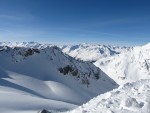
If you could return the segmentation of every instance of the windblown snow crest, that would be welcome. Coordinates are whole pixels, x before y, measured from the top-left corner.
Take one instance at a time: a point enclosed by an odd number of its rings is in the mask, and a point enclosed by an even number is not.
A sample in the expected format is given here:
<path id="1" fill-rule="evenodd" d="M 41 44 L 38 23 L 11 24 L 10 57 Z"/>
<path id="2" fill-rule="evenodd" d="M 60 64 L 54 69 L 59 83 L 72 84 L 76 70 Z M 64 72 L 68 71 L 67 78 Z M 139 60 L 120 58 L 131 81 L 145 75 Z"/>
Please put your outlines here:
<path id="1" fill-rule="evenodd" d="M 125 85 L 121 86 L 117 89 L 114 90 L 98 96 L 91 100 L 87 103 L 72 111 L 66 113 L 150 113 L 150 92 L 150 80 L 148 79 L 143 80 L 145 79 L 130 83 L 126 83 Z"/>

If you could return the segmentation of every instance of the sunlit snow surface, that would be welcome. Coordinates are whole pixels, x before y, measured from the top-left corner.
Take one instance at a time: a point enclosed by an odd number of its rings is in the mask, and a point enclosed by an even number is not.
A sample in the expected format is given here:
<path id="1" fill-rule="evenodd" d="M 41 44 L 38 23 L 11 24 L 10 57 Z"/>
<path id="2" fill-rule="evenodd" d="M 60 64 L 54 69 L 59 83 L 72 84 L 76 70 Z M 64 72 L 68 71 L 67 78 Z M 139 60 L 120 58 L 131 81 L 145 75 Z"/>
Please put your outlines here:
<path id="1" fill-rule="evenodd" d="M 115 46 L 105 45 L 91 44 L 83 43 L 85 44 L 71 45 L 61 46 L 60 49 L 61 47 L 62 51 L 71 56 L 77 59 L 80 59 L 86 61 L 92 61 L 94 62 L 102 58 L 104 58 L 120 54 L 121 53 L 123 53 L 131 50 L 133 48 L 127 47 L 121 47 Z"/>
<path id="2" fill-rule="evenodd" d="M 72 111 L 66 113 L 150 113 L 150 80 L 140 80 L 133 83 L 127 83 L 124 85 L 119 87 L 119 88 L 101 95 L 91 100 L 87 103 L 76 109 Z"/>
<path id="3" fill-rule="evenodd" d="M 123 84 L 127 82 L 133 82 L 142 79 L 150 79 L 150 44 L 147 44 L 147 45 L 139 47 L 135 47 L 130 51 L 123 53 L 114 56 L 101 59 L 95 62 L 94 64 L 100 68 L 108 75 L 113 79 L 119 84 Z"/>
<path id="4" fill-rule="evenodd" d="M 142 79 L 150 79 L 150 43 L 148 44 L 143 46 L 131 47 L 120 47 L 101 45 L 83 44 L 75 45 L 71 45 L 63 46 L 62 49 L 63 51 L 71 56 L 77 58 L 75 59 L 80 59 L 86 61 L 90 61 L 94 62 L 95 65 L 101 69 L 111 78 L 116 82 L 121 85 L 127 82 L 133 82 Z"/>

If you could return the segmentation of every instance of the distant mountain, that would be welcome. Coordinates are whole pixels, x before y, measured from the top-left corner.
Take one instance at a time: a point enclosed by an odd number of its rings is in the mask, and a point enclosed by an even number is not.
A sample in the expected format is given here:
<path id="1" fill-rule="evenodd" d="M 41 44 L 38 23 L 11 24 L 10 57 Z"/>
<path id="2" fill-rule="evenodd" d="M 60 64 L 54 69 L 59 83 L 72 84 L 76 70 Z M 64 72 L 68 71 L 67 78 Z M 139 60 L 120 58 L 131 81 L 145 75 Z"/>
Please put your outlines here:
<path id="1" fill-rule="evenodd" d="M 87 103 L 72 111 L 66 113 L 150 113 L 150 80 L 141 80 L 133 83 L 127 83 L 124 85 L 119 87 L 119 88 L 112 91 L 108 92 L 104 94 L 99 95 L 99 96 L 94 98 Z"/>
<path id="2" fill-rule="evenodd" d="M 96 44 L 95 45 L 89 44 L 84 43 L 86 44 L 72 45 L 61 46 L 62 51 L 67 54 L 77 59 L 79 59 L 85 61 L 89 61 L 94 62 L 102 58 L 108 57 L 111 56 L 118 55 L 118 54 L 126 52 L 131 50 L 133 48 L 129 47 L 116 47 L 118 46 L 114 47 L 109 45 L 108 46 L 104 45 L 100 45 Z"/>
<path id="3" fill-rule="evenodd" d="M 121 85 L 127 82 L 131 82 L 142 79 L 149 79 L 150 77 L 150 44 L 144 45 L 146 46 L 132 47 L 117 47 L 102 45 L 101 45 L 81 44 L 79 45 L 71 45 L 63 46 L 61 47 L 63 51 L 64 52 L 77 59 L 80 59 L 84 61 L 89 61 L 94 63 L 94 65 L 95 65 L 101 69 L 111 78 L 116 82 Z"/>
<path id="4" fill-rule="evenodd" d="M 150 79 L 150 44 L 148 44 L 144 46 L 135 47 L 131 50 L 124 53 L 119 54 L 114 56 L 101 59 L 96 62 L 95 61 L 95 65 L 102 69 L 103 71 L 119 84 L 122 84 L 127 82 L 131 82 L 142 79 Z"/>
<path id="5" fill-rule="evenodd" d="M 77 60 L 63 53 L 58 47 L 50 45 L 44 45 L 33 42 L 28 43 L 0 43 L 0 102 L 0 106 L 1 112 L 5 113 L 12 112 L 17 113 L 21 113 L 21 111 L 36 111 L 44 109 L 42 108 L 48 109 L 59 110 L 63 111 L 67 109 L 72 109 L 82 104 L 95 96 L 99 94 L 104 93 L 118 87 L 116 83 L 102 71 L 90 62 Z"/>
<path id="6" fill-rule="evenodd" d="M 40 49 L 48 47 L 55 46 L 51 44 L 42 44 L 35 42 L 0 42 L 0 46 L 7 46 L 12 48 L 15 47 L 20 47 L 31 48 Z"/>

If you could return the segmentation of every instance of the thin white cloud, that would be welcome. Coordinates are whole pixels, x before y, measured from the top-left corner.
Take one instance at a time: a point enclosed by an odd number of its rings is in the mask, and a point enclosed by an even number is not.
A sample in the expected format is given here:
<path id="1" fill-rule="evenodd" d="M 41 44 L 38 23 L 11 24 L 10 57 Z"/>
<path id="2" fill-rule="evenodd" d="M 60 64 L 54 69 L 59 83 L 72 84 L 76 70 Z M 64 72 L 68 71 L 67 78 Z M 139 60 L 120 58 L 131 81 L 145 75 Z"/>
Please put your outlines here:
<path id="1" fill-rule="evenodd" d="M 35 40 L 36 41 L 40 39 L 42 40 L 42 39 L 46 33 L 46 32 L 39 30 L 34 30 L 30 31 L 32 30 L 20 29 L 22 30 L 14 29 L 13 30 L 7 29 L 9 30 L 5 29 L 1 29 L 0 27 L 0 41 L 11 41 L 9 42 L 13 41 L 11 42 L 22 41 L 31 41 Z M 38 37 L 42 36 L 41 37 L 41 38 Z"/>
<path id="2" fill-rule="evenodd" d="M 149 20 L 150 20 L 150 16 L 148 15 L 149 16 L 137 17 L 125 17 L 113 19 L 111 18 L 106 18 L 106 20 L 96 19 L 95 21 L 95 18 L 88 20 L 85 21 L 85 20 L 79 23 L 73 23 L 69 25 L 70 27 L 83 28 L 83 29 L 87 28 L 102 27 L 115 25 L 120 24 L 129 24 L 136 23 L 136 24 L 138 23 L 145 22 Z"/>
<path id="3" fill-rule="evenodd" d="M 31 14 L 27 13 L 20 14 L 22 13 L 16 15 L 8 14 L 0 14 L 0 19 L 13 20 L 32 20 L 36 17 Z"/>
<path id="4" fill-rule="evenodd" d="M 91 34 L 94 35 L 92 34 L 99 35 L 112 36 L 121 36 L 118 34 L 114 34 L 106 32 L 97 31 L 93 30 L 89 30 L 82 28 L 77 28 L 79 29 L 75 28 L 71 28 L 67 27 L 69 28 L 65 27 L 61 27 L 63 28 L 59 28 L 55 29 L 60 31 L 61 30 L 67 32 L 71 32 L 69 31 L 74 32 L 76 32 L 78 34 L 86 34 L 87 35 Z"/>
<path id="5" fill-rule="evenodd" d="M 89 24 L 89 26 L 92 26 L 90 27 L 95 26 L 104 26 L 109 25 L 122 24 L 133 23 L 137 23 L 146 22 L 144 21 L 150 19 L 150 16 L 145 16 L 143 17 L 129 17 L 117 19 L 105 21 L 97 21 L 94 23 Z"/>
<path id="6" fill-rule="evenodd" d="M 22 20 L 22 17 L 10 15 L 5 15 L 1 14 L 0 17 L 1 19 L 5 19 L 16 20 Z"/>
<path id="7" fill-rule="evenodd" d="M 12 33 L 12 31 L 0 28 L 0 33 Z"/>

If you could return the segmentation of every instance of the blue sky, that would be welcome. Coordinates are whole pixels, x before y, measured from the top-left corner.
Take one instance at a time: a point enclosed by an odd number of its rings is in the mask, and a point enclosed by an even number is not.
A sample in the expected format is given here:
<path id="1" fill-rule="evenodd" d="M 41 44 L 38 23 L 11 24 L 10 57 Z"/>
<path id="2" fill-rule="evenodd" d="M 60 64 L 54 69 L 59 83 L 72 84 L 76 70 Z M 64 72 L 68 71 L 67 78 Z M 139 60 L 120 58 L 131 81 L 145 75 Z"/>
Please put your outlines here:
<path id="1" fill-rule="evenodd" d="M 150 42 L 150 0 L 0 0 L 0 41 L 11 41 L 15 42 L 30 41 L 34 41 L 42 43 L 60 43 L 62 44 L 75 43 L 73 44 L 86 42 L 89 43 L 93 43 L 117 45 L 141 45 Z"/>

